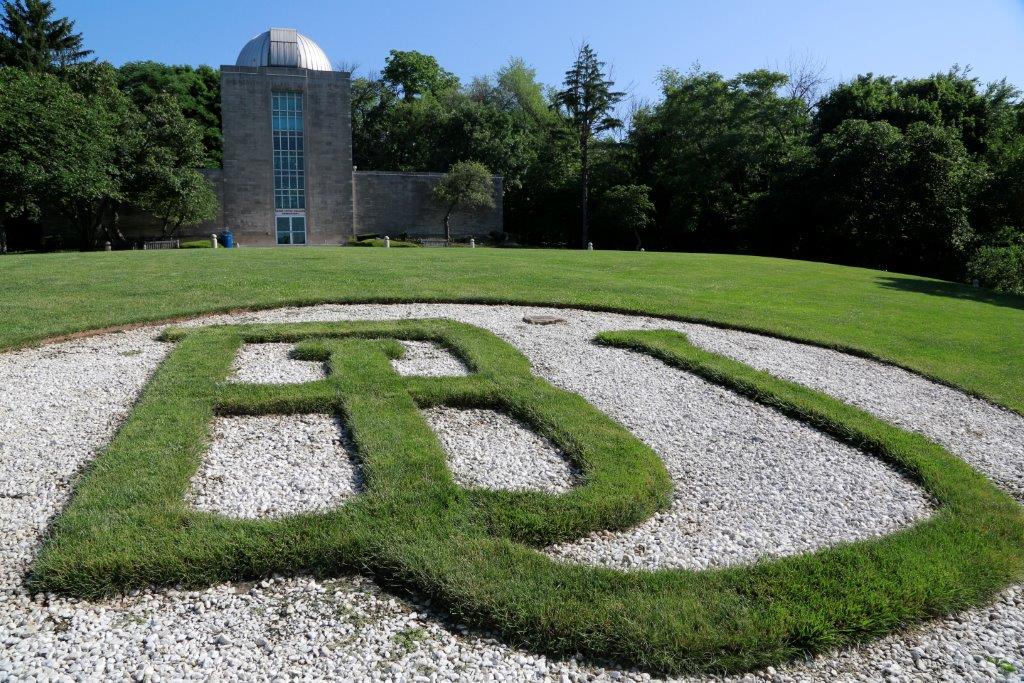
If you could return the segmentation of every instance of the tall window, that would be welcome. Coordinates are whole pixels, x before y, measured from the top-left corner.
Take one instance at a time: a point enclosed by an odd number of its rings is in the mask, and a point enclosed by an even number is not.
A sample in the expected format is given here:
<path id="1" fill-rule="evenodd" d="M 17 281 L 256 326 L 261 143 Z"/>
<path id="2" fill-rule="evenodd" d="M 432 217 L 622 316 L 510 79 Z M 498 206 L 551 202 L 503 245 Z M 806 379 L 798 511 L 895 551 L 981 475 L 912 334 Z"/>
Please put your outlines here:
<path id="1" fill-rule="evenodd" d="M 274 159 L 274 185 L 275 213 L 278 244 L 304 244 L 306 240 L 305 201 L 305 186 L 302 94 L 295 92 L 274 92 L 272 96 L 272 124 Z"/>

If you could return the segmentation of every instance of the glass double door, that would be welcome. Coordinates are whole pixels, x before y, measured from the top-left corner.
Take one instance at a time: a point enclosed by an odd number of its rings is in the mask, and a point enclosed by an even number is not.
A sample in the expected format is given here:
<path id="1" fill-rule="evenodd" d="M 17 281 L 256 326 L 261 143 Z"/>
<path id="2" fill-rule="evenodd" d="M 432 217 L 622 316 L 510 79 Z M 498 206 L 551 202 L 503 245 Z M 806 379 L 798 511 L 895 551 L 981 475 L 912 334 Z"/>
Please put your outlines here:
<path id="1" fill-rule="evenodd" d="M 278 245 L 299 245 L 306 244 L 306 220 L 305 216 L 293 215 L 278 215 L 276 218 L 276 232 Z"/>

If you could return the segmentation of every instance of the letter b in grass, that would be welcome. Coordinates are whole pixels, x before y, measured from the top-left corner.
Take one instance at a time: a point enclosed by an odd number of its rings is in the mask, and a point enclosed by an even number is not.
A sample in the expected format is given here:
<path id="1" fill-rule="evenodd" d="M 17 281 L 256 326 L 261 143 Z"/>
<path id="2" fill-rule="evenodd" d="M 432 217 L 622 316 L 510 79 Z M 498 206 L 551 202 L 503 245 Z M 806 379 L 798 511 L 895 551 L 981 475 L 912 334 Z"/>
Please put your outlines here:
<path id="1" fill-rule="evenodd" d="M 532 375 L 528 361 L 508 344 L 480 328 L 448 321 L 418 321 L 214 327 L 167 331 L 165 338 L 177 343 L 108 449 L 99 457 L 56 526 L 32 576 L 36 586 L 90 595 L 155 584 L 203 585 L 213 581 L 294 572 L 330 573 L 348 568 L 404 565 L 415 547 L 431 538 L 472 537 L 513 541 L 536 546 L 638 523 L 668 503 L 671 483 L 659 458 L 628 432 L 574 394 L 560 390 Z M 275 520 L 238 520 L 192 510 L 185 503 L 185 491 L 203 456 L 214 415 L 315 413 L 338 413 L 350 429 L 364 474 L 365 492 L 336 510 Z M 455 485 L 439 442 L 419 412 L 421 407 L 443 404 L 508 411 L 559 445 L 583 472 L 581 484 L 565 495 L 468 489 Z M 236 384 L 223 382 L 242 343 L 295 342 L 297 357 L 328 363 L 328 376 L 321 381 L 289 385 Z M 399 377 L 389 362 L 403 353 L 399 339 L 433 340 L 460 356 L 473 372 L 468 377 Z"/>

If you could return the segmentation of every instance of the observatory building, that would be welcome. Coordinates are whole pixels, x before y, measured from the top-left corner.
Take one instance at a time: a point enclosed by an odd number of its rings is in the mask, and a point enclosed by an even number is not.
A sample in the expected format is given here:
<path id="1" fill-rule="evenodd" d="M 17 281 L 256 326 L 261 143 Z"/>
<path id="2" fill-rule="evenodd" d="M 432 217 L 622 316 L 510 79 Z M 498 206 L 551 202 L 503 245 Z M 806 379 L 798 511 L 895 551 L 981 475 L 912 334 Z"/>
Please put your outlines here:
<path id="1" fill-rule="evenodd" d="M 343 244 L 356 235 L 379 235 L 422 237 L 442 234 L 442 210 L 431 194 L 442 173 L 399 173 L 358 170 L 353 166 L 350 73 L 334 70 L 326 54 L 313 40 L 293 29 L 274 29 L 256 36 L 243 47 L 234 65 L 221 66 L 221 101 L 223 144 L 223 170 L 208 173 L 221 201 L 221 216 L 201 229 L 230 229 L 242 246 L 261 245 Z M 452 236 L 483 236 L 502 230 L 502 180 L 494 177 L 495 209 L 474 213 L 452 214 Z"/>

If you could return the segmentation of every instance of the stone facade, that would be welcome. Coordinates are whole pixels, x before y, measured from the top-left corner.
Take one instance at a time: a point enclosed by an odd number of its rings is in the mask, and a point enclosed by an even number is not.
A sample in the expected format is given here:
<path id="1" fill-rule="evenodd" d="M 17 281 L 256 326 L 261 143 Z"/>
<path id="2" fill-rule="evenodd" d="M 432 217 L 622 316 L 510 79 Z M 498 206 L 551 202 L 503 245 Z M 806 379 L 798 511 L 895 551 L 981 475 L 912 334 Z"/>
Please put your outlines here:
<path id="1" fill-rule="evenodd" d="M 299 92 L 303 98 L 306 194 L 307 244 L 342 244 L 353 234 L 353 186 L 350 82 L 348 73 L 281 67 L 252 67 L 222 66 L 221 71 L 221 100 L 224 147 L 224 225 L 233 231 L 238 242 L 244 245 L 276 245 L 271 117 L 271 93 L 276 92 Z"/>
<path id="2" fill-rule="evenodd" d="M 182 238 L 208 238 L 210 234 L 229 228 L 240 246 L 277 246 L 281 220 L 304 217 L 304 243 L 310 245 L 339 245 L 364 234 L 414 238 L 443 236 L 443 210 L 431 193 L 443 174 L 358 171 L 353 167 L 350 73 L 332 70 L 327 56 L 312 40 L 292 29 L 272 29 L 251 40 L 242 51 L 235 66 L 221 66 L 221 103 L 223 142 L 223 169 L 205 171 L 222 206 L 216 219 L 182 229 Z M 304 207 L 275 206 L 275 147 L 281 137 L 294 134 L 301 129 L 303 163 Z M 503 230 L 503 179 L 494 177 L 495 208 L 484 212 L 454 212 L 451 222 L 453 237 L 484 237 Z M 121 222 L 126 233 L 139 242 L 156 236 L 160 226 L 150 217 L 128 211 Z M 286 114 L 282 119 L 280 105 L 283 96 L 290 102 L 301 102 L 301 123 Z M 290 182 L 301 182 L 293 178 L 282 182 L 282 190 Z M 277 113 L 273 110 L 275 95 L 279 103 Z"/>

